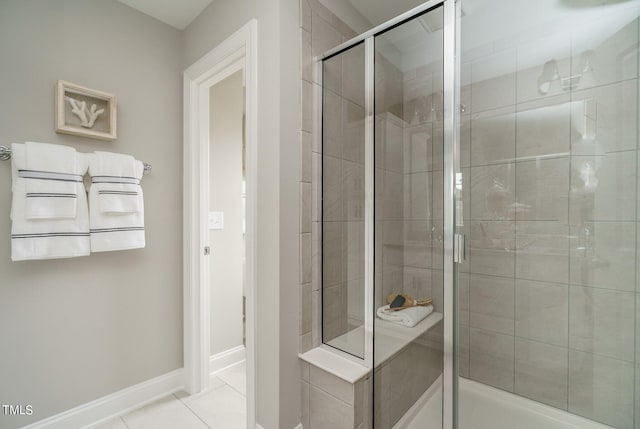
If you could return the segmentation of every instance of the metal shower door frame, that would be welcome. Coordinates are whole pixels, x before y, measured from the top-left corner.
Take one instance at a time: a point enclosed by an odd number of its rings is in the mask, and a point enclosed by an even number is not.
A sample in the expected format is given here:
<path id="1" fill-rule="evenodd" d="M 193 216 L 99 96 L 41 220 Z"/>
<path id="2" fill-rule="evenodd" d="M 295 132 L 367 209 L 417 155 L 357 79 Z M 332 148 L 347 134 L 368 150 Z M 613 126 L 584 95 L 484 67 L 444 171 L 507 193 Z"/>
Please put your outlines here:
<path id="1" fill-rule="evenodd" d="M 364 360 L 336 350 L 340 354 L 359 361 L 366 366 L 374 369 L 374 235 L 375 161 L 374 157 L 375 121 L 374 101 L 375 95 L 375 37 L 437 7 L 443 7 L 444 16 L 443 39 L 444 110 L 443 115 L 444 141 L 444 199 L 443 203 L 444 213 L 444 286 L 444 325 L 442 401 L 442 429 L 457 429 L 457 362 L 455 348 L 457 333 L 456 313 L 457 309 L 457 297 L 456 272 L 454 264 L 456 224 L 455 178 L 460 171 L 459 114 L 459 56 L 460 0 L 430 0 L 334 48 L 315 58 L 318 64 L 364 42 L 365 54 L 365 209 L 364 224 L 365 233 L 364 326 Z M 320 90 L 318 107 L 321 113 L 323 91 Z M 323 67 L 319 66 L 317 69 L 321 83 Z M 318 132 L 322 140 L 322 125 Z"/>

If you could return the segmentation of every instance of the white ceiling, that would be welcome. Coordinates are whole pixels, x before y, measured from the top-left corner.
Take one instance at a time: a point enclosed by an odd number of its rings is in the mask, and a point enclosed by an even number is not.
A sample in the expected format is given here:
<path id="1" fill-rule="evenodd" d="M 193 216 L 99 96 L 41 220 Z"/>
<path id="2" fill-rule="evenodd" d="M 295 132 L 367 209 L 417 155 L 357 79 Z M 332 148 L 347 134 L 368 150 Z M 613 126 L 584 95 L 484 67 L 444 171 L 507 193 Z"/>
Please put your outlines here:
<path id="1" fill-rule="evenodd" d="M 213 0 L 120 0 L 118 1 L 172 26 L 180 30 L 184 30 Z"/>
<path id="2" fill-rule="evenodd" d="M 374 26 L 385 22 L 394 17 L 422 4 L 426 0 L 407 0 L 377 1 L 373 2 L 370 0 L 348 0 L 353 6 L 357 10 Z"/>
<path id="3" fill-rule="evenodd" d="M 576 53 L 594 49 L 638 16 L 640 0 L 518 0 L 466 0 L 463 4 L 461 45 L 463 61 L 472 61 L 509 47 L 531 45 L 531 49 L 519 52 L 518 62 L 520 67 L 536 66 L 544 63 L 555 55 L 558 47 L 554 45 L 557 41 L 553 35 L 566 35 Z M 443 50 L 436 45 L 433 50 L 427 49 L 428 45 L 442 43 L 441 13 L 422 16 L 420 25 L 408 23 L 388 33 L 379 42 L 386 41 L 378 47 L 389 60 L 404 70 L 411 70 L 421 63 L 439 60 Z M 319 0 L 349 25 L 359 24 L 357 31 L 362 32 L 384 22 L 421 4 L 425 0 Z M 487 72 L 483 79 L 499 75 L 510 68 L 509 64 L 500 64 L 496 58 L 493 63 L 487 66 Z"/>

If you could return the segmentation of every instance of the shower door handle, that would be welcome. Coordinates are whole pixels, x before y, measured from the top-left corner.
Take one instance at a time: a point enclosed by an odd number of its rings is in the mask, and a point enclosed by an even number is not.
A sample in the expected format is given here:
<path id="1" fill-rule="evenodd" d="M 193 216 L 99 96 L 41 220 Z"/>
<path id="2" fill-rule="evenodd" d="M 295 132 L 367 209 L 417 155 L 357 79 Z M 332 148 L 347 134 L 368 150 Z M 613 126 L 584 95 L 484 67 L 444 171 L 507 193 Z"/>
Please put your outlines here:
<path id="1" fill-rule="evenodd" d="M 454 236 L 454 263 L 464 263 L 466 255 L 465 252 L 465 235 L 456 233 Z"/>

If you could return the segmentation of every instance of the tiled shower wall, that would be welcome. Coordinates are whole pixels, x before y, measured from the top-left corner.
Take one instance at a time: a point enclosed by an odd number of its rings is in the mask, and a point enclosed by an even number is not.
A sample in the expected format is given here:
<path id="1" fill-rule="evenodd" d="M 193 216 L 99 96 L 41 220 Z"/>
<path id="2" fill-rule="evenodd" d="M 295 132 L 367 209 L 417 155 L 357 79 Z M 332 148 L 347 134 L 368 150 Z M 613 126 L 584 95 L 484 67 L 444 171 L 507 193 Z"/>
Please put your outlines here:
<path id="1" fill-rule="evenodd" d="M 573 46 L 570 34 L 546 35 L 527 42 L 497 45 L 462 56 L 462 117 L 461 130 L 464 212 L 464 228 L 468 238 L 468 256 L 460 275 L 461 375 L 620 428 L 633 428 L 640 417 L 636 391 L 640 388 L 640 342 L 637 337 L 640 326 L 636 311 L 640 302 L 636 271 L 638 256 L 637 224 L 640 219 L 637 166 L 638 24 L 634 19 L 627 27 L 593 45 L 593 79 L 582 78 L 544 96 L 538 92 L 538 80 L 547 59 L 556 59 L 561 76 L 581 75 L 585 48 Z M 320 142 L 316 137 L 317 111 L 313 102 L 314 80 L 311 58 L 353 36 L 353 32 L 315 0 L 301 0 L 301 61 L 301 283 L 300 350 L 305 351 L 320 344 Z M 384 273 L 376 272 L 376 284 L 403 284 L 405 291 L 420 297 L 431 289 L 423 274 L 430 273 L 432 285 L 441 284 L 437 267 L 423 264 L 442 259 L 426 242 L 438 239 L 442 221 L 433 217 L 428 238 L 401 257 L 392 250 L 377 252 L 376 267 L 387 267 Z M 431 162 L 428 168 L 414 166 L 424 139 L 415 136 L 403 111 L 410 112 L 406 96 L 402 107 L 388 123 L 404 118 L 402 176 L 393 191 L 401 193 L 416 182 L 423 187 L 425 179 L 432 193 L 443 187 Z M 411 246 L 419 235 L 418 218 L 407 229 L 388 234 L 389 240 L 376 236 L 376 244 Z M 527 52 L 548 50 L 548 58 L 541 62 L 525 61 Z M 319 393 L 306 376 L 301 394 L 308 405 L 309 390 Z M 402 200 L 400 218 L 406 220 L 412 204 Z M 428 148 L 436 160 L 438 148 Z M 389 223 L 383 230 L 393 231 L 392 218 Z M 438 289 L 431 290 L 438 305 Z M 431 122 L 431 131 L 442 131 Z M 383 286 L 382 295 L 392 290 Z"/>
<path id="2" fill-rule="evenodd" d="M 364 45 L 360 44 L 345 52 L 324 61 L 323 92 L 323 128 L 322 167 L 323 171 L 322 186 L 323 207 L 322 220 L 322 258 L 323 334 L 325 343 L 344 334 L 364 323 L 364 139 L 364 87 L 362 77 L 364 73 Z M 363 356 L 363 350 L 355 350 L 351 352 Z"/>
<path id="3" fill-rule="evenodd" d="M 300 128 L 301 159 L 300 208 L 301 235 L 300 248 L 301 263 L 300 342 L 300 353 L 305 352 L 321 344 L 321 254 L 321 206 L 322 155 L 319 134 L 319 114 L 314 93 L 321 93 L 312 58 L 355 36 L 352 30 L 316 0 L 300 0 L 301 87 L 300 92 L 301 115 Z M 363 393 L 365 379 L 353 385 L 305 362 L 301 362 L 301 420 L 304 428 L 363 428 L 365 415 L 363 405 L 367 399 Z M 347 329 L 349 309 L 342 307 L 343 311 L 334 311 L 337 322 L 333 326 L 337 329 Z M 334 156 L 334 164 L 339 166 L 336 178 L 341 181 L 342 157 Z M 343 292 L 343 282 L 337 281 L 333 290 Z M 335 301 L 335 305 L 346 305 L 347 299 Z M 342 217 L 336 221 L 342 235 Z M 359 309 L 353 307 L 350 312 L 355 315 Z M 342 256 L 342 248 L 340 244 L 337 250 Z M 338 113 L 343 109 L 338 105 Z"/>
<path id="4" fill-rule="evenodd" d="M 464 226 L 468 239 L 468 257 L 460 275 L 461 375 L 619 428 L 634 428 L 640 428 L 640 341 L 637 308 L 640 303 L 640 288 L 637 281 L 639 211 L 638 206 L 638 23 L 635 19 L 614 34 L 598 39 L 592 46 L 576 45 L 570 33 L 548 35 L 514 43 L 496 44 L 462 55 L 462 162 L 464 182 Z M 577 76 L 543 95 L 537 90 L 545 62 L 554 59 L 562 77 Z M 532 53 L 545 53 L 544 59 L 531 62 Z M 585 69 L 585 59 L 589 59 L 592 71 Z"/>
<path id="5" fill-rule="evenodd" d="M 301 115 L 300 133 L 301 151 L 301 177 L 300 190 L 301 210 L 300 217 L 301 227 L 300 258 L 301 262 L 300 351 L 304 352 L 320 345 L 321 341 L 321 245 L 320 235 L 322 229 L 321 222 L 321 158 L 320 125 L 318 108 L 315 104 L 314 92 L 319 93 L 320 89 L 314 67 L 313 58 L 355 36 L 352 30 L 316 0 L 301 0 L 300 9 L 301 89 L 300 93 Z M 345 325 L 347 313 L 343 311 Z"/>

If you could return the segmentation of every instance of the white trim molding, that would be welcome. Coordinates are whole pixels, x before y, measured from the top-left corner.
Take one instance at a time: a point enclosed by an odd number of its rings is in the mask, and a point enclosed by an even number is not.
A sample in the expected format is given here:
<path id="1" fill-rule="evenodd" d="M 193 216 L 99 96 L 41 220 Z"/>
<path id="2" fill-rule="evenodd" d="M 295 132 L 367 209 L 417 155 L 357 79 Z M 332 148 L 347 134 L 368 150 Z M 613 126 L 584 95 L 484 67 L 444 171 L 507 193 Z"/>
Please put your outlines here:
<path id="1" fill-rule="evenodd" d="M 211 356 L 210 355 L 209 364 L 209 370 L 210 374 L 213 374 L 231 366 L 240 363 L 246 359 L 246 348 L 242 345 Z"/>
<path id="2" fill-rule="evenodd" d="M 303 423 L 299 423 L 298 425 L 293 428 L 294 429 L 304 429 L 304 428 L 302 424 Z M 256 424 L 256 429 L 264 429 L 260 424 Z"/>
<path id="3" fill-rule="evenodd" d="M 184 370 L 181 368 L 103 397 L 26 426 L 22 429 L 57 429 L 80 428 L 95 425 L 119 415 L 125 414 L 149 403 L 183 389 L 184 377 Z"/>
<path id="4" fill-rule="evenodd" d="M 184 343 L 185 389 L 190 395 L 207 389 L 209 383 L 210 317 L 209 264 L 203 250 L 208 244 L 208 218 L 208 133 L 209 89 L 213 84 L 240 67 L 244 72 L 246 93 L 246 233 L 245 237 L 246 261 L 245 270 L 246 322 L 247 400 L 247 415 L 248 427 L 255 427 L 256 413 L 256 306 L 257 208 L 257 144 L 258 82 L 257 45 L 258 23 L 253 19 L 184 71 L 184 155 L 183 159 L 184 183 L 183 215 L 184 317 Z"/>

